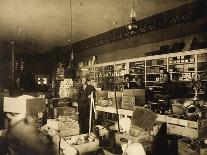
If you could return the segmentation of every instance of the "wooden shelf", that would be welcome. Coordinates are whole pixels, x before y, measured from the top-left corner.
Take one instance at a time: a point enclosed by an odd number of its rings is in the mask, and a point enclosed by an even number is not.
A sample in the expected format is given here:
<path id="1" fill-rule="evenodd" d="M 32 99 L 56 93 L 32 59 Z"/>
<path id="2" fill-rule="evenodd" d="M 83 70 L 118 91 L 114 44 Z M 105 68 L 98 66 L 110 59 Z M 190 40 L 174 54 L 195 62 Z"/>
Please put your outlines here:
<path id="1" fill-rule="evenodd" d="M 136 69 L 144 69 L 146 67 L 144 66 L 135 66 L 137 67 L 133 66 L 135 67 L 131 67 L 129 68 Z"/>
<path id="2" fill-rule="evenodd" d="M 140 75 L 140 76 L 143 75 L 145 74 L 137 74 L 131 73 L 133 74 L 129 74 L 133 76 Z"/>
<path id="3" fill-rule="evenodd" d="M 207 61 L 198 61 L 198 63 L 207 63 Z"/>
<path id="4" fill-rule="evenodd" d="M 156 83 L 160 83 L 160 81 L 144 81 L 147 82 L 154 83 L 152 82 Z"/>
<path id="5" fill-rule="evenodd" d="M 202 73 L 203 72 L 207 72 L 207 70 L 201 70 L 203 71 L 198 71 L 196 72 Z"/>
<path id="6" fill-rule="evenodd" d="M 195 62 L 183 62 L 181 63 L 170 63 L 167 65 L 178 65 L 191 64 L 195 64 Z"/>
<path id="7" fill-rule="evenodd" d="M 158 75 L 163 74 L 165 73 L 145 73 L 148 75 Z"/>
<path id="8" fill-rule="evenodd" d="M 179 72 L 168 72 L 173 74 L 180 73 L 178 74 L 187 73 L 195 73 L 195 71 L 183 71 Z"/>
<path id="9" fill-rule="evenodd" d="M 145 86 L 148 87 L 153 87 L 158 88 L 162 88 L 162 86 Z"/>
<path id="10" fill-rule="evenodd" d="M 145 66 L 148 67 L 167 67 L 167 65 L 153 65 L 151 66 Z"/>

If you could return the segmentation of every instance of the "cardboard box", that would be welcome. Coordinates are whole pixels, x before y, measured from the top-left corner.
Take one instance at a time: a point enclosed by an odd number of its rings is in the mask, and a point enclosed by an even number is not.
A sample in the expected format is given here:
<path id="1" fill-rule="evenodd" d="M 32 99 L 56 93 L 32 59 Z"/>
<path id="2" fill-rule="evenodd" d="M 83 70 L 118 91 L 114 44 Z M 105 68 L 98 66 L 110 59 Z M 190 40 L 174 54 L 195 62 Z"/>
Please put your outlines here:
<path id="1" fill-rule="evenodd" d="M 109 91 L 108 94 L 108 98 L 115 98 L 115 92 L 113 92 Z M 118 92 L 117 90 L 116 95 L 116 97 L 122 97 L 122 92 Z"/>
<path id="2" fill-rule="evenodd" d="M 136 105 L 135 104 L 135 97 L 133 96 L 122 96 L 122 103 L 128 103 Z"/>
<path id="3" fill-rule="evenodd" d="M 105 107 L 109 106 L 109 104 L 108 100 L 98 100 L 98 105 Z"/>
<path id="4" fill-rule="evenodd" d="M 79 130 L 80 132 L 79 127 L 79 126 L 75 128 L 70 128 L 63 130 L 61 130 L 59 131 L 60 137 L 64 137 L 76 135 L 79 135 L 80 134 Z"/>
<path id="5" fill-rule="evenodd" d="M 19 97 L 14 98 L 10 97 L 4 97 L 4 106 L 3 108 L 4 112 L 19 113 L 26 114 L 37 113 L 45 111 L 46 99 L 44 98 L 28 98 L 24 95 Z"/>
<path id="6" fill-rule="evenodd" d="M 96 99 L 99 100 L 107 100 L 108 98 L 108 91 L 96 91 Z"/>
<path id="7" fill-rule="evenodd" d="M 127 103 L 134 103 L 135 106 L 144 106 L 145 104 L 145 89 L 126 89 L 123 91 L 122 104 L 123 105 L 125 106 Z M 133 107 L 129 108 L 131 109 L 132 108 L 133 110 Z M 133 98 L 134 96 L 134 99 L 131 99 Z M 131 96 L 132 98 L 130 98 Z"/>
<path id="8" fill-rule="evenodd" d="M 54 108 L 55 113 L 55 117 L 59 118 L 57 117 L 61 116 L 70 116 L 74 117 L 76 114 L 76 108 L 74 107 L 62 106 L 64 107 L 58 107 Z"/>
<path id="9" fill-rule="evenodd" d="M 143 89 L 124 89 L 123 92 L 123 96 L 140 96 L 140 94 L 142 94 L 146 91 Z"/>
<path id="10" fill-rule="evenodd" d="M 123 96 L 122 99 L 122 103 L 121 107 L 125 109 L 128 109 L 133 110 L 135 107 L 135 97 L 133 96 Z"/>

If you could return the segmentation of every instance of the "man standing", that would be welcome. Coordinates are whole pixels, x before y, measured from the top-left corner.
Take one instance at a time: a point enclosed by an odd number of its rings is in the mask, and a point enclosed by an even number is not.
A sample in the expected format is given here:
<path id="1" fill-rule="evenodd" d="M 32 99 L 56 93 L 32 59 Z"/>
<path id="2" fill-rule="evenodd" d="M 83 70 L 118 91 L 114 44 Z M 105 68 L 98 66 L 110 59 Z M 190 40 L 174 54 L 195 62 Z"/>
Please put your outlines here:
<path id="1" fill-rule="evenodd" d="M 80 133 L 83 134 L 88 133 L 89 131 L 90 108 L 91 98 L 91 94 L 93 91 L 93 96 L 95 96 L 95 88 L 93 86 L 89 85 L 88 84 L 88 79 L 84 77 L 83 77 L 81 82 L 82 82 L 81 86 L 79 88 L 77 97 L 78 103 L 79 119 Z"/>

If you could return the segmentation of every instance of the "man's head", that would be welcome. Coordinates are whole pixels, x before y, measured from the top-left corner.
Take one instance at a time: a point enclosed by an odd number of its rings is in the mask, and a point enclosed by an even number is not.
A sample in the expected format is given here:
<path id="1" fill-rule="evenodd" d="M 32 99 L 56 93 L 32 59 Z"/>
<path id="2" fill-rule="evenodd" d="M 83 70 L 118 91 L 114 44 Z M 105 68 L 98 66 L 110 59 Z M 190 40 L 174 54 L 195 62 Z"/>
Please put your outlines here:
<path id="1" fill-rule="evenodd" d="M 83 83 L 81 84 L 87 84 L 88 80 L 86 77 L 83 77 L 81 82 Z"/>
<path id="2" fill-rule="evenodd" d="M 170 79 L 170 73 L 169 72 L 165 72 L 163 78 L 164 81 L 169 81 Z"/>
<path id="3" fill-rule="evenodd" d="M 127 83 L 131 81 L 131 78 L 129 74 L 125 74 L 124 77 L 124 78 Z"/>
<path id="4" fill-rule="evenodd" d="M 137 84 L 138 86 L 142 86 L 143 84 L 143 78 L 141 77 L 137 79 Z"/>

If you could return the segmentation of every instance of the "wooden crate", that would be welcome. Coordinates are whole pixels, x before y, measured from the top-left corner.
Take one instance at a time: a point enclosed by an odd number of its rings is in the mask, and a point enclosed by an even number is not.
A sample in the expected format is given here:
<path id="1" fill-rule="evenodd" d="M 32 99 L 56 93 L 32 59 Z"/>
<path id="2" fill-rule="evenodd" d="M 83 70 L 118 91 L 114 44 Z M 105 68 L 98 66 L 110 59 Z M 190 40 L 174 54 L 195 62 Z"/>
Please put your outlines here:
<path id="1" fill-rule="evenodd" d="M 207 138 L 207 119 L 204 119 L 196 121 L 192 121 L 180 119 L 168 117 L 166 118 L 167 126 L 167 131 L 169 134 L 173 134 L 180 135 L 185 137 L 194 138 L 199 138 L 203 139 Z"/>
<path id="2" fill-rule="evenodd" d="M 67 122 L 60 122 L 54 119 L 48 119 L 47 122 L 48 127 L 58 130 L 62 130 L 73 129 L 79 130 L 79 125 L 77 121 L 73 122 L 65 121 Z"/>

